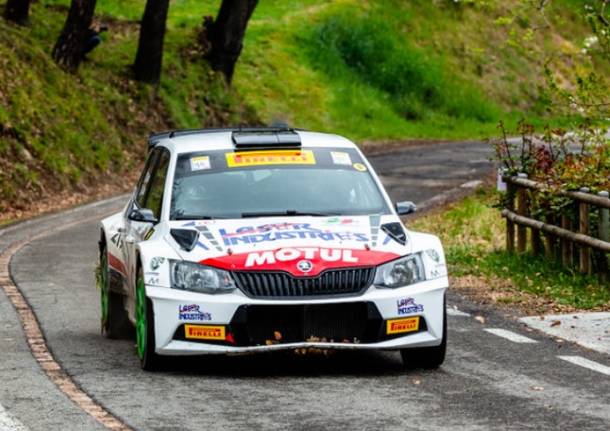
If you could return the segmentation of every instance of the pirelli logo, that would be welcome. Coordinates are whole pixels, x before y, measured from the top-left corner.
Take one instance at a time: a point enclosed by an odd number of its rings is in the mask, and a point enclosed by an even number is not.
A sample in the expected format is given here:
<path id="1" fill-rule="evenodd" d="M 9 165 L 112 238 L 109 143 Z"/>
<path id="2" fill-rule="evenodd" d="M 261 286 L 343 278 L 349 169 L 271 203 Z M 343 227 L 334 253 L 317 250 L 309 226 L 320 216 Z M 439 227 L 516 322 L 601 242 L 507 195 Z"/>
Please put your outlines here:
<path id="1" fill-rule="evenodd" d="M 185 329 L 185 338 L 188 339 L 211 340 L 225 340 L 225 326 L 196 325 L 186 324 L 184 327 Z"/>
<path id="2" fill-rule="evenodd" d="M 419 317 L 412 317 L 410 318 L 396 319 L 387 321 L 386 334 L 395 334 L 413 332 L 419 330 Z"/>
<path id="3" fill-rule="evenodd" d="M 280 150 L 278 151 L 254 151 L 248 152 L 226 153 L 227 166 L 230 168 L 254 166 L 273 165 L 312 165 L 316 164 L 315 157 L 312 151 L 308 150 Z"/>

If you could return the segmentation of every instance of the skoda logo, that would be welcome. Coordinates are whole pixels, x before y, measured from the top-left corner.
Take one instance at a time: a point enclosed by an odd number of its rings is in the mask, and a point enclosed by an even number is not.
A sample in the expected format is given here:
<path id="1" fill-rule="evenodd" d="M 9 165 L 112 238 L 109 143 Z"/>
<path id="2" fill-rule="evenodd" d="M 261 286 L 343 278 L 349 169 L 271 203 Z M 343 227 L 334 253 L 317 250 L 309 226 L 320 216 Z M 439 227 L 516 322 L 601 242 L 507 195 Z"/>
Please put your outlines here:
<path id="1" fill-rule="evenodd" d="M 313 264 L 308 260 L 302 260 L 297 263 L 297 267 L 301 272 L 306 273 L 311 271 L 313 267 Z"/>

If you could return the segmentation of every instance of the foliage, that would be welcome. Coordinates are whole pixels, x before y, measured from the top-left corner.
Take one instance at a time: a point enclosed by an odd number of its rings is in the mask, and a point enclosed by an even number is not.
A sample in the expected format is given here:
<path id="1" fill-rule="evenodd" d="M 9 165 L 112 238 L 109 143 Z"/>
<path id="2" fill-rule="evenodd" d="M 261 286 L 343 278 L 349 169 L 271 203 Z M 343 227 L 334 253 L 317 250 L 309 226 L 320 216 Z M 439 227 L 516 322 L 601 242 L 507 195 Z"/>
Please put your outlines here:
<path id="1" fill-rule="evenodd" d="M 446 252 L 450 275 L 457 277 L 472 276 L 494 279 L 494 289 L 504 290 L 503 300 L 518 303 L 527 303 L 527 296 L 518 292 L 530 293 L 562 305 L 585 309 L 604 307 L 610 307 L 610 290 L 594 276 L 586 276 L 556 263 L 530 254 L 518 255 L 504 251 L 505 237 L 505 222 L 493 206 L 499 196 L 488 190 L 479 190 L 475 196 L 471 196 L 441 212 L 417 219 L 409 225 L 410 229 L 432 232 L 441 238 Z M 490 283 L 484 283 L 487 290 Z M 509 283 L 501 283 L 504 279 Z"/>
<path id="2" fill-rule="evenodd" d="M 352 78 L 381 91 L 400 116 L 412 120 L 422 120 L 436 111 L 451 117 L 468 118 L 483 122 L 490 122 L 497 119 L 497 108 L 489 102 L 472 86 L 451 80 L 445 75 L 442 61 L 432 57 L 425 50 L 414 47 L 383 19 L 373 16 L 354 16 L 353 11 L 342 11 L 327 17 L 311 30 L 307 52 L 315 66 L 328 73 L 331 77 L 348 75 Z"/>

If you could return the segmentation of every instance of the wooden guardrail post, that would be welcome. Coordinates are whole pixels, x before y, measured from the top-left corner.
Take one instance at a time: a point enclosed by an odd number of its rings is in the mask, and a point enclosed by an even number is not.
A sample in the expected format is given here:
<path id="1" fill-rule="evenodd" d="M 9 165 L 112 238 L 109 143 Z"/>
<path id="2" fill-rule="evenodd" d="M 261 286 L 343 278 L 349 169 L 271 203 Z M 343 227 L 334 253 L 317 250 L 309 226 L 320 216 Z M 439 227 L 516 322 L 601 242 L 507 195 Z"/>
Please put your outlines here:
<path id="1" fill-rule="evenodd" d="M 560 242 L 561 242 L 561 261 L 564 266 L 569 267 L 573 266 L 573 250 L 572 243 L 569 239 L 562 238 Z M 562 213 L 561 218 L 561 227 L 566 230 L 571 231 L 572 229 L 572 221 L 567 213 Z"/>
<path id="2" fill-rule="evenodd" d="M 589 204 L 585 202 L 579 202 L 579 233 L 585 235 L 589 235 Z M 581 246 L 579 255 L 580 257 L 580 271 L 585 274 L 591 274 L 591 249 L 586 246 Z M 589 188 L 581 188 L 581 192 L 585 193 L 589 192 Z"/>
<path id="3" fill-rule="evenodd" d="M 516 212 L 520 215 L 525 217 L 529 216 L 528 212 L 527 191 L 526 187 L 519 187 L 517 194 L 517 207 Z M 519 224 L 517 227 L 517 252 L 521 254 L 526 251 L 527 239 L 527 230 L 526 226 Z M 521 173 L 517 175 L 520 178 L 527 178 L 527 174 Z"/>
<path id="4" fill-rule="evenodd" d="M 540 231 L 536 229 L 531 229 L 531 241 L 532 253 L 537 256 L 541 254 L 544 249 L 544 245 L 542 241 L 542 237 Z M 532 211 L 532 207 L 534 207 L 537 201 L 537 197 L 532 191 L 530 195 L 530 214 Z"/>
<path id="5" fill-rule="evenodd" d="M 610 211 L 608 208 L 600 207 L 599 210 L 599 239 L 606 242 L 610 242 Z M 601 252 L 600 261 L 600 272 L 605 280 L 609 276 L 608 259 L 606 253 Z M 610 198 L 610 193 L 607 191 L 599 191 L 598 196 L 605 198 Z"/>
<path id="6" fill-rule="evenodd" d="M 515 225 L 511 220 L 507 218 L 506 221 L 506 248 L 508 252 L 514 252 L 515 246 Z M 506 201 L 506 207 L 509 211 L 514 212 L 515 191 L 516 187 L 509 179 L 506 183 L 507 190 Z"/>

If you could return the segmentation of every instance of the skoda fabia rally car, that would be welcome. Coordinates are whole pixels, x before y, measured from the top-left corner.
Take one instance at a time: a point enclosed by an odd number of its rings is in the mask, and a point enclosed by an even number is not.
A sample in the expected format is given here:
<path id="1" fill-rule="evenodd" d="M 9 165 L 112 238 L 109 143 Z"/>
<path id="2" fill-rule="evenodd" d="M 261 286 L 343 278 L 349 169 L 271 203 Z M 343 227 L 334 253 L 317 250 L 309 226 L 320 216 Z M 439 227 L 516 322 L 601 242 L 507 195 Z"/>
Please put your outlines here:
<path id="1" fill-rule="evenodd" d="M 138 185 L 123 211 L 102 220 L 99 245 L 102 328 L 111 339 L 127 335 L 135 325 L 137 354 L 144 369 L 157 369 L 163 355 L 225 354 L 307 348 L 400 350 L 406 366 L 438 367 L 444 361 L 446 345 L 445 294 L 448 282 L 444 253 L 438 237 L 407 231 L 398 216 L 415 210 L 409 201 L 393 205 L 368 161 L 353 143 L 339 136 L 287 129 L 260 128 L 254 129 L 218 129 L 177 131 L 152 135 L 149 141 L 150 152 Z"/>

